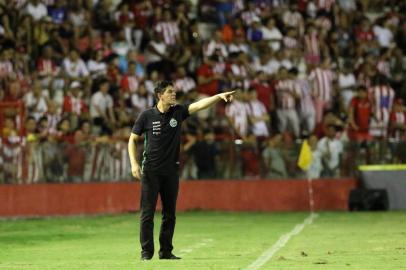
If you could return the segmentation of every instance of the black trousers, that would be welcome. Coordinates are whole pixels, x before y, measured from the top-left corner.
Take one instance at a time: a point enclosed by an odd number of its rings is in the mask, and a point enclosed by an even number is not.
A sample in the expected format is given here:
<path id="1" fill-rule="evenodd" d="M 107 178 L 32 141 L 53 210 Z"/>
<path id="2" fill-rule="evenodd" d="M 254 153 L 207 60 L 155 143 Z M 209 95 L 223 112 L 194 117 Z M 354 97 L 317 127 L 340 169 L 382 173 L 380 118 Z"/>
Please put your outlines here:
<path id="1" fill-rule="evenodd" d="M 160 246 L 159 254 L 162 255 L 170 254 L 173 249 L 172 241 L 176 219 L 176 204 L 179 186 L 179 175 L 178 171 L 170 172 L 162 172 L 144 171 L 141 178 L 141 201 L 140 230 L 140 241 L 142 249 L 142 254 L 154 255 L 154 240 L 153 236 L 154 222 L 154 215 L 156 207 L 158 195 L 159 194 L 161 198 L 162 208 L 162 219 L 159 238 Z"/>

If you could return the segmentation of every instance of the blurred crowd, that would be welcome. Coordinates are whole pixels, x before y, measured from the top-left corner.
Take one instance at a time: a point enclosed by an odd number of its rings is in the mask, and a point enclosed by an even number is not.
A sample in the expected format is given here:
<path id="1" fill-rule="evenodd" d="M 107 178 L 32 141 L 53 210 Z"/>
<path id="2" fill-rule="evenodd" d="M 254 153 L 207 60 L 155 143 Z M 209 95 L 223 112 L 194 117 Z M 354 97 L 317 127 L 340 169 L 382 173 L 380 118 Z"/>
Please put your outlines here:
<path id="1" fill-rule="evenodd" d="M 404 101 L 406 96 L 406 1 L 384 0 L 180 0 L 0 0 L 0 133 L 1 137 L 0 164 L 4 179 L 25 178 L 24 182 L 35 182 L 45 178 L 57 181 L 72 181 L 95 178 L 102 170 L 94 164 L 105 163 L 108 177 L 130 177 L 125 145 L 133 123 L 139 113 L 155 103 L 153 91 L 155 82 L 162 79 L 173 80 L 180 103 L 186 103 L 231 89 L 237 89 L 235 101 L 228 105 L 220 103 L 212 109 L 200 112 L 184 125 L 183 178 L 251 178 L 256 177 L 279 178 L 295 177 L 303 174 L 296 166 L 298 150 L 303 139 L 308 138 L 314 154 L 314 161 L 308 173 L 311 177 L 350 175 L 354 173 L 354 164 L 405 162 L 406 112 Z M 45 172 L 54 162 L 59 164 L 53 173 Z M 22 164 L 8 172 L 9 164 Z M 77 170 L 73 178 L 68 173 Z"/>

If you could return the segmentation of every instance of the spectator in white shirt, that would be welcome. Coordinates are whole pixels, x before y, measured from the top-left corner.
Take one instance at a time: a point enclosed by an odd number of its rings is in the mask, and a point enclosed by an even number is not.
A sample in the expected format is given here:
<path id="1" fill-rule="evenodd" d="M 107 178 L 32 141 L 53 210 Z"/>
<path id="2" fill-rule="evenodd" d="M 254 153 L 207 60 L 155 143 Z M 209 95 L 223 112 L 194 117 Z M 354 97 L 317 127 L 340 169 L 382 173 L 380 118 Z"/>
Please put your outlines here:
<path id="1" fill-rule="evenodd" d="M 306 178 L 309 179 L 315 179 L 320 178 L 321 173 L 323 168 L 321 161 L 321 155 L 318 149 L 317 150 L 318 141 L 317 136 L 313 135 L 309 137 L 308 142 L 310 147 L 312 151 L 312 160 L 311 164 L 309 168 L 306 172 Z"/>
<path id="2" fill-rule="evenodd" d="M 351 69 L 352 68 L 351 63 L 345 63 L 341 71 L 339 72 L 338 76 L 338 80 L 339 96 L 340 94 L 342 108 L 343 108 L 345 112 L 349 106 L 351 100 L 355 94 L 354 92 L 357 85 L 356 79 Z"/>
<path id="3" fill-rule="evenodd" d="M 266 41 L 273 51 L 277 51 L 280 49 L 283 36 L 281 32 L 275 25 L 275 18 L 271 18 L 267 20 L 266 26 L 262 26 L 261 30 L 263 36 L 263 40 Z"/>
<path id="4" fill-rule="evenodd" d="M 301 100 L 301 91 L 300 87 L 297 82 L 295 75 L 293 71 L 289 73 L 284 67 L 279 71 L 277 79 L 278 80 L 274 87 L 276 95 L 277 114 L 278 126 L 279 132 L 283 133 L 289 129 L 290 129 L 296 138 L 299 138 L 300 134 L 300 124 L 299 117 L 296 110 L 296 106 L 297 102 Z"/>
<path id="5" fill-rule="evenodd" d="M 63 69 L 68 77 L 71 81 L 78 81 L 84 84 L 88 85 L 89 81 L 89 75 L 90 75 L 85 63 L 80 57 L 79 52 L 74 49 L 69 52 L 69 57 L 66 57 L 63 61 Z"/>
<path id="6" fill-rule="evenodd" d="M 73 27 L 74 35 L 74 41 L 78 41 L 80 36 L 85 30 L 88 27 L 90 19 L 91 14 L 90 16 L 89 12 L 82 7 L 78 5 L 73 5 L 70 9 L 68 15 L 69 20 L 71 23 Z"/>
<path id="7" fill-rule="evenodd" d="M 342 10 L 348 14 L 348 13 L 352 13 L 352 12 L 356 11 L 357 7 L 356 5 L 356 1 L 354 0 L 338 0 L 338 3 L 341 9 Z"/>
<path id="8" fill-rule="evenodd" d="M 255 89 L 249 89 L 248 94 L 248 103 L 247 101 L 249 119 L 251 123 L 251 132 L 257 137 L 269 137 L 269 132 L 268 128 L 269 124 L 269 119 L 270 121 L 269 115 L 263 103 L 258 100 L 257 93 Z"/>
<path id="9" fill-rule="evenodd" d="M 47 16 L 47 12 L 48 13 L 46 5 L 42 3 L 38 0 L 31 0 L 30 3 L 28 3 L 25 9 L 26 13 L 32 16 L 33 20 L 37 22 L 40 21 L 43 17 Z"/>
<path id="10" fill-rule="evenodd" d="M 273 55 L 270 51 L 264 51 L 258 56 L 260 57 L 256 57 L 253 64 L 253 68 L 256 72 L 261 71 L 268 75 L 275 74 L 280 70 L 281 64 Z"/>
<path id="11" fill-rule="evenodd" d="M 309 18 L 315 18 L 317 14 L 317 7 L 315 2 L 317 1 L 315 0 L 309 0 L 308 4 L 307 2 L 306 13 Z"/>
<path id="12" fill-rule="evenodd" d="M 246 139 L 249 132 L 249 128 L 248 109 L 247 103 L 245 101 L 245 95 L 244 91 L 239 90 L 235 92 L 235 98 L 231 104 L 227 105 L 225 113 L 235 132 L 237 136 L 243 139 Z"/>
<path id="13" fill-rule="evenodd" d="M 389 48 L 393 42 L 394 36 L 392 32 L 388 26 L 390 24 L 389 20 L 381 19 L 379 19 L 377 24 L 373 26 L 373 32 L 377 39 L 379 46 L 383 48 Z"/>
<path id="14" fill-rule="evenodd" d="M 226 46 L 222 39 L 222 36 L 220 31 L 216 31 L 213 36 L 213 37 L 206 46 L 204 46 L 203 50 L 203 54 L 206 56 L 210 56 L 214 54 L 217 54 L 222 57 L 227 57 L 228 55 L 227 47 Z"/>
<path id="15" fill-rule="evenodd" d="M 283 179 L 288 178 L 288 174 L 285 160 L 283 150 L 283 139 L 282 135 L 278 133 L 268 140 L 267 146 L 262 153 L 262 157 L 267 172 L 266 177 L 269 179 Z"/>
<path id="16" fill-rule="evenodd" d="M 238 35 L 234 35 L 232 43 L 231 42 L 228 46 L 228 52 L 230 53 L 243 52 L 247 54 L 251 53 L 250 52 L 250 47 L 245 41 L 245 40 L 244 36 Z"/>
<path id="17" fill-rule="evenodd" d="M 176 91 L 179 91 L 183 93 L 183 94 L 187 94 L 190 91 L 194 89 L 196 89 L 196 82 L 192 77 L 188 76 L 187 76 L 185 68 L 181 66 L 177 68 L 177 77 L 174 83 Z"/>
<path id="18" fill-rule="evenodd" d="M 260 20 L 260 10 L 253 1 L 248 1 L 248 5 L 246 9 L 245 10 L 241 12 L 241 17 L 244 23 L 247 27 L 251 25 L 253 21 L 258 20 Z"/>
<path id="19" fill-rule="evenodd" d="M 90 73 L 92 78 L 95 79 L 106 74 L 107 66 L 107 65 L 103 60 L 103 53 L 101 49 L 99 49 L 94 51 L 93 50 L 91 58 L 87 62 L 87 66 L 89 73 Z"/>
<path id="20" fill-rule="evenodd" d="M 173 15 L 169 9 L 167 9 L 163 11 L 163 19 L 157 22 L 154 28 L 154 30 L 158 33 L 162 34 L 165 44 L 169 46 L 173 46 L 180 42 L 180 31 L 178 23 L 173 17 Z"/>
<path id="21" fill-rule="evenodd" d="M 94 133 L 99 133 L 99 130 L 103 134 L 111 134 L 113 126 L 116 121 L 113 109 L 113 98 L 108 93 L 110 85 L 107 79 L 102 79 L 99 83 L 99 91 L 93 94 L 91 98 L 90 109 L 90 114 L 93 120 L 94 126 L 100 128 Z"/>
<path id="22" fill-rule="evenodd" d="M 124 30 L 120 30 L 117 35 L 112 45 L 112 50 L 121 58 L 126 58 L 126 57 L 128 53 L 131 48 L 131 45 L 126 38 Z"/>
<path id="23" fill-rule="evenodd" d="M 327 127 L 326 136 L 324 137 L 318 142 L 317 149 L 320 152 L 323 169 L 322 175 L 326 177 L 334 177 L 339 176 L 339 172 L 341 163 L 341 155 L 343 151 L 343 145 L 341 141 L 336 138 L 336 127 L 332 125 Z"/>
<path id="24" fill-rule="evenodd" d="M 152 33 L 152 39 L 149 43 L 146 49 L 145 55 L 147 66 L 146 66 L 148 75 L 155 70 L 162 74 L 169 75 L 173 69 L 173 62 L 169 60 L 171 56 L 167 45 L 164 43 L 162 35 L 158 33 Z"/>
<path id="25" fill-rule="evenodd" d="M 283 22 L 285 26 L 294 28 L 299 30 L 299 33 L 302 34 L 304 33 L 304 22 L 303 17 L 299 11 L 298 12 L 298 8 L 297 4 L 292 4 L 291 6 L 291 10 L 289 10 L 285 11 L 282 17 Z"/>
<path id="26" fill-rule="evenodd" d="M 288 49 L 284 49 L 277 52 L 276 53 L 276 59 L 281 65 L 281 67 L 283 67 L 287 69 L 288 70 L 292 69 L 294 67 L 292 62 L 291 59 L 291 55 Z"/>
<path id="27" fill-rule="evenodd" d="M 41 81 L 37 80 L 33 82 L 32 91 L 28 92 L 24 97 L 24 99 L 25 105 L 29 115 L 35 118 L 36 122 L 37 121 L 46 113 L 48 109 L 47 102 L 47 98 L 44 94 L 42 90 Z"/>
<path id="28" fill-rule="evenodd" d="M 137 115 L 149 107 L 153 106 L 154 99 L 153 96 L 148 93 L 146 89 L 144 84 L 140 84 L 140 85 L 137 92 L 132 93 L 131 98 L 131 104 L 136 114 Z"/>
<path id="29" fill-rule="evenodd" d="M 295 75 L 297 84 L 300 89 L 300 99 L 297 101 L 300 102 L 299 111 L 299 117 L 301 124 L 302 129 L 302 133 L 306 133 L 309 134 L 313 133 L 314 129 L 316 125 L 316 114 L 313 100 L 312 96 L 310 82 L 306 79 L 301 79 L 297 77 L 298 72 L 296 68 L 294 68 L 290 71 Z"/>

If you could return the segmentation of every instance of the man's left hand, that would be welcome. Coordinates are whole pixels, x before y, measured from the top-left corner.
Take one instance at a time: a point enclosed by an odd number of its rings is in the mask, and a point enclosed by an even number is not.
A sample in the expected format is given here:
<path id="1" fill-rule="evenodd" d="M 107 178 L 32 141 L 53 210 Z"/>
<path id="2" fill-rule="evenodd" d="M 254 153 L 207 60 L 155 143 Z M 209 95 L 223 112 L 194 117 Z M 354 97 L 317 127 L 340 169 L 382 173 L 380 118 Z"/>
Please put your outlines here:
<path id="1" fill-rule="evenodd" d="M 236 91 L 235 90 L 233 91 L 226 92 L 219 94 L 217 95 L 226 102 L 231 102 L 233 99 L 233 95 Z"/>

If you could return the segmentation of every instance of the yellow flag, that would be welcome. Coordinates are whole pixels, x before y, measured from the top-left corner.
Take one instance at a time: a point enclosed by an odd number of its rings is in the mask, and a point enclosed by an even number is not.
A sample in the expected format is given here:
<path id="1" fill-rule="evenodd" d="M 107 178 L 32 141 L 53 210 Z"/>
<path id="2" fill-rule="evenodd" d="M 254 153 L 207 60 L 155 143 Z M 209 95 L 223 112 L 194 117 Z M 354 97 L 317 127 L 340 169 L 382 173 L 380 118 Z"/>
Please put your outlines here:
<path id="1" fill-rule="evenodd" d="M 312 152 L 307 140 L 304 140 L 302 144 L 300 152 L 298 161 L 298 165 L 301 169 L 305 171 L 308 170 L 312 162 Z"/>

